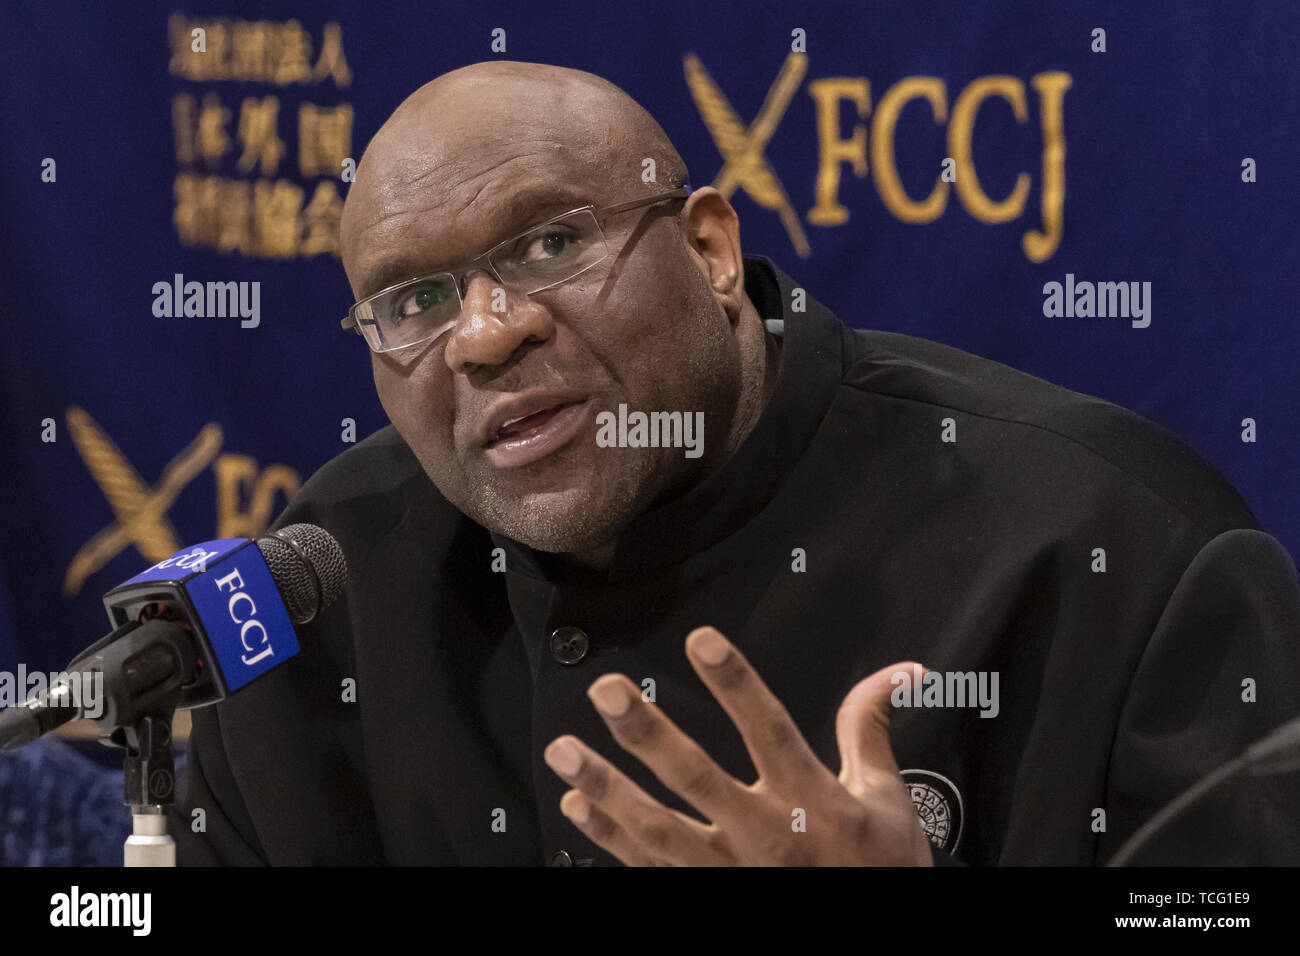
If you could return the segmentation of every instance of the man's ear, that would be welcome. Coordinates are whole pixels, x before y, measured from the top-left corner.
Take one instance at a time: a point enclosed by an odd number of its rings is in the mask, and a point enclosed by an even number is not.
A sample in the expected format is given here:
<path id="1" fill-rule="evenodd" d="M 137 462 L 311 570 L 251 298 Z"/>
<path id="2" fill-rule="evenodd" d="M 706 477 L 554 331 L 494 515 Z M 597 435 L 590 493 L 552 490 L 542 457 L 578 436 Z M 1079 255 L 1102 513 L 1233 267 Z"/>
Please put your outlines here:
<path id="1" fill-rule="evenodd" d="M 692 190 L 681 213 L 682 230 L 697 264 L 709 282 L 715 297 L 723 307 L 733 324 L 738 321 L 744 299 L 742 250 L 740 246 L 738 216 L 728 201 L 712 185 Z"/>

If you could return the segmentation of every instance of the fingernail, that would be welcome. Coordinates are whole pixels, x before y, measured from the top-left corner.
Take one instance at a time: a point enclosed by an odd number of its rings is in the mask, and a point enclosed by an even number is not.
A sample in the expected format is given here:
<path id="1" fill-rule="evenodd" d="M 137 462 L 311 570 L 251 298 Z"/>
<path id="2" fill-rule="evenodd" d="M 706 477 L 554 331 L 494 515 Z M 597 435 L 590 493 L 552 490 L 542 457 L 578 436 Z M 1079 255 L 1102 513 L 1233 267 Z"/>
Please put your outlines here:
<path id="1" fill-rule="evenodd" d="M 729 645 L 719 632 L 711 628 L 706 628 L 696 632 L 697 636 L 692 643 L 692 648 L 695 654 L 708 665 L 715 666 L 722 663 L 727 657 L 730 651 Z"/>
<path id="2" fill-rule="evenodd" d="M 626 690 L 618 680 L 609 680 L 596 682 L 588 691 L 589 696 L 601 711 L 611 716 L 620 716 L 627 712 L 631 702 Z"/>
<path id="3" fill-rule="evenodd" d="M 561 802 L 561 810 L 567 818 L 578 824 L 584 824 L 589 820 L 591 811 L 590 805 L 583 795 L 576 791 L 570 791 L 575 795 Z"/>
<path id="4" fill-rule="evenodd" d="M 553 742 L 545 752 L 544 757 L 549 766 L 562 775 L 573 775 L 578 771 L 582 763 L 581 753 L 570 741 L 561 739 Z"/>

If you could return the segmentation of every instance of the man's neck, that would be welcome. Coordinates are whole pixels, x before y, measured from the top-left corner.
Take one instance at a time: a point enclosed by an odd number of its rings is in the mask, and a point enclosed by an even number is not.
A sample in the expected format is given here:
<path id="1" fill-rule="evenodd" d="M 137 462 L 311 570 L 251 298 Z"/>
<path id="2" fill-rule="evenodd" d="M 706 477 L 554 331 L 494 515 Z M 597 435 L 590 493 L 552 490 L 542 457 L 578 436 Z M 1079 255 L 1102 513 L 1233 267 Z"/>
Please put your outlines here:
<path id="1" fill-rule="evenodd" d="M 729 436 L 726 457 L 697 480 L 696 484 L 723 467 L 741 446 L 757 424 L 774 394 L 779 371 L 782 344 L 779 339 L 767 330 L 765 322 L 747 295 L 744 319 L 756 322 L 761 338 L 749 342 L 737 410 Z M 617 538 L 589 550 L 563 553 L 539 553 L 538 557 L 547 576 L 596 583 L 606 578 L 617 548 Z"/>

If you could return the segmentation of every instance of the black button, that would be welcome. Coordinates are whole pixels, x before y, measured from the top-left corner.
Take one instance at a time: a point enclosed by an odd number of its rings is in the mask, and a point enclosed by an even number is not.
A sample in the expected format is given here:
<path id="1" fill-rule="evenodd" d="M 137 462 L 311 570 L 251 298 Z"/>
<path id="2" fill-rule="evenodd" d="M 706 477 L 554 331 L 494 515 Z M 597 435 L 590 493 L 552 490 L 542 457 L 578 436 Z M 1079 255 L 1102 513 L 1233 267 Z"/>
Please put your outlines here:
<path id="1" fill-rule="evenodd" d="M 565 665 L 575 665 L 581 662 L 587 655 L 590 644 L 588 637 L 585 632 L 576 627 L 565 626 L 555 629 L 552 633 L 550 639 L 551 653 L 556 661 Z"/>
<path id="2" fill-rule="evenodd" d="M 553 867 L 571 867 L 574 865 L 572 857 L 567 851 L 561 850 L 555 853 L 552 857 L 549 865 Z"/>

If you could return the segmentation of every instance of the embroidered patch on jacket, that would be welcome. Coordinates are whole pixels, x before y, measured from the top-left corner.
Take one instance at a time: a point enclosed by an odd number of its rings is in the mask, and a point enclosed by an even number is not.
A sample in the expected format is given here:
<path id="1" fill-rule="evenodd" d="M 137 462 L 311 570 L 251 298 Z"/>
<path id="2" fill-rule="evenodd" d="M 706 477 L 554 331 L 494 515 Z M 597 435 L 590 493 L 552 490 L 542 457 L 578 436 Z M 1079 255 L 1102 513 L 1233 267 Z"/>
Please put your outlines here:
<path id="1" fill-rule="evenodd" d="M 940 774 L 923 769 L 911 769 L 900 772 L 926 834 L 935 847 L 949 853 L 955 851 L 961 836 L 963 820 L 963 806 L 960 793 L 952 781 Z"/>

